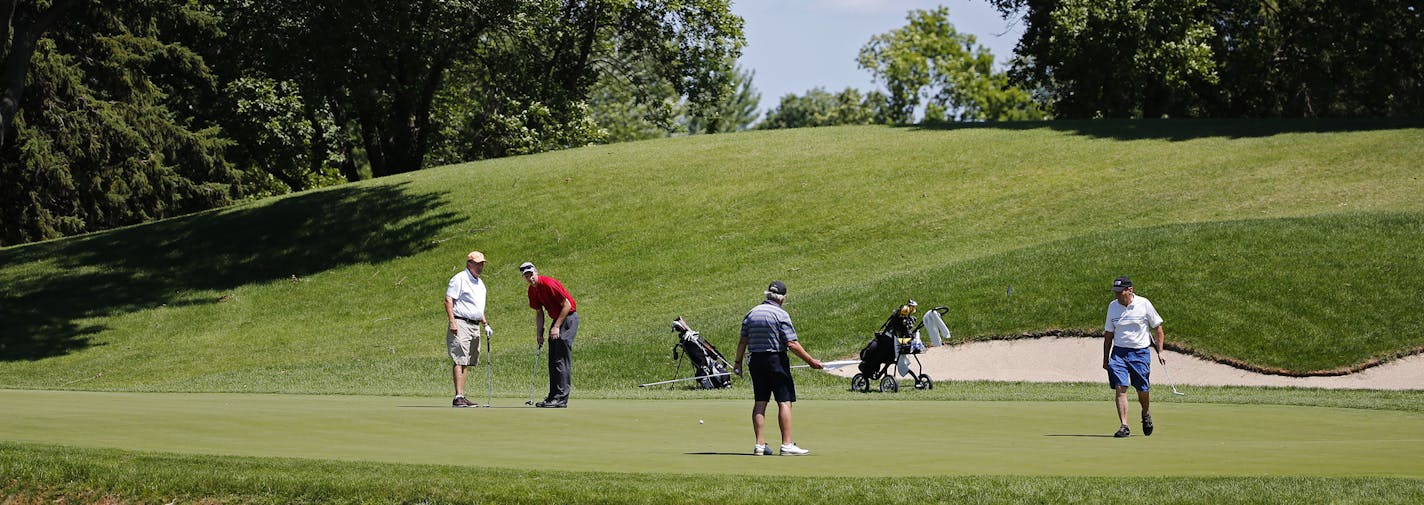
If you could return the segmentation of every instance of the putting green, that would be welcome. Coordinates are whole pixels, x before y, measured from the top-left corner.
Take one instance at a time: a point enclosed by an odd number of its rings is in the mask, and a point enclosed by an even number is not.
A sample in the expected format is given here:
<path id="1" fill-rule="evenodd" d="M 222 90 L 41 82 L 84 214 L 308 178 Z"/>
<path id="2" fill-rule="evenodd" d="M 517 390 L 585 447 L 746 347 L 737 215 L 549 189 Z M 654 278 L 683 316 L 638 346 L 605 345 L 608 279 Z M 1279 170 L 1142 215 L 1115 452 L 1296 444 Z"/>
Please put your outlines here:
<path id="1" fill-rule="evenodd" d="M 524 469 L 675 473 L 894 476 L 975 475 L 1144 476 L 1218 476 L 1263 475 L 1424 477 L 1424 414 L 1314 407 L 1187 404 L 1165 400 L 1154 405 L 1158 433 L 1118 440 L 1108 436 L 1116 425 L 1110 402 L 805 401 L 796 405 L 796 440 L 814 453 L 803 458 L 751 457 L 750 401 L 708 400 L 576 400 L 568 410 L 523 408 L 521 399 L 495 398 L 495 408 L 451 409 L 446 398 L 224 394 L 159 394 L 0 390 L 0 440 L 179 453 L 502 467 Z M 768 420 L 769 436 L 776 438 L 775 418 Z"/>

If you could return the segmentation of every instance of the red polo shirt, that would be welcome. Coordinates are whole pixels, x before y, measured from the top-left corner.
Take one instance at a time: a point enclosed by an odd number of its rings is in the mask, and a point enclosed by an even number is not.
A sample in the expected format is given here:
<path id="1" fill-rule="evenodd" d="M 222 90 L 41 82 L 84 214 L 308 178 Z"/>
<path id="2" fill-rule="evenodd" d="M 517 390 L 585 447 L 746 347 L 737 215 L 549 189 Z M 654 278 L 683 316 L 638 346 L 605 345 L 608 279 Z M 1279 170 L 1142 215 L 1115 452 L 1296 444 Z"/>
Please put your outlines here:
<path id="1" fill-rule="evenodd" d="M 529 306 L 533 309 L 543 308 L 550 318 L 557 318 L 562 308 L 562 301 L 568 299 L 570 306 L 570 314 L 577 310 L 575 301 L 559 281 L 549 276 L 540 275 L 536 281 L 528 287 Z"/>

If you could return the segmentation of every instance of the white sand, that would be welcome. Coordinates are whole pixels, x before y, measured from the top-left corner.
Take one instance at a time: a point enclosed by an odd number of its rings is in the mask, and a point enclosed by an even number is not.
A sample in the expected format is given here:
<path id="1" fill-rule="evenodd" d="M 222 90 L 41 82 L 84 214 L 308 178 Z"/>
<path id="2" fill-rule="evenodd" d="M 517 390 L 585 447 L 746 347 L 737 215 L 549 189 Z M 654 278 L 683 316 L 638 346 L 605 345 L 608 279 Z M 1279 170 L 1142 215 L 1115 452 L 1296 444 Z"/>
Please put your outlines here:
<path id="1" fill-rule="evenodd" d="M 1057 338 L 1049 337 L 1036 339 L 1000 340 L 931 348 L 919 355 L 922 371 L 936 380 L 976 380 L 1042 382 L 1107 382 L 1106 373 L 1102 368 L 1102 338 Z M 1158 384 L 1267 386 L 1340 389 L 1382 389 L 1387 390 L 1424 389 L 1424 355 L 1415 355 L 1344 376 L 1318 377 L 1291 377 L 1261 374 L 1171 351 L 1165 351 L 1166 367 L 1153 360 L 1153 381 Z M 848 378 L 859 371 L 854 365 L 829 371 Z"/>

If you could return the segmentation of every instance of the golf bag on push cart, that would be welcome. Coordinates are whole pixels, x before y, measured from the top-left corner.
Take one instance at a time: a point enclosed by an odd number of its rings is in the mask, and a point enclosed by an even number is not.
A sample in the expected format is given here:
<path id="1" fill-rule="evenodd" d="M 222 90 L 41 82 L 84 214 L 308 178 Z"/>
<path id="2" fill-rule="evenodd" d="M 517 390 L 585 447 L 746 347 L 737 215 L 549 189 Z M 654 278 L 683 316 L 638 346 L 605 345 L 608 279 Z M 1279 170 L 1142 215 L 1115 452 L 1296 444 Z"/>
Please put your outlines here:
<path id="1" fill-rule="evenodd" d="M 924 322 L 918 322 L 913 314 L 918 306 L 914 300 L 910 300 L 895 311 L 860 352 L 859 372 L 851 380 L 851 391 L 868 392 L 872 381 L 879 381 L 879 391 L 884 392 L 898 392 L 899 384 L 895 373 L 913 378 L 915 389 L 933 389 L 933 382 L 929 375 L 922 373 L 923 368 L 917 355 L 926 350 L 919 331 L 923 329 L 930 333 L 932 345 L 939 346 L 949 335 L 942 317 L 950 310 L 945 306 L 936 307 L 927 313 Z M 910 359 L 914 359 L 914 368 L 910 367 Z M 890 369 L 896 367 L 896 372 Z"/>
<path id="2" fill-rule="evenodd" d="M 678 342 L 672 349 L 672 358 L 676 363 L 679 359 L 679 354 L 685 355 L 692 366 L 693 377 L 701 377 L 695 381 L 704 389 L 726 388 L 731 386 L 731 375 L 729 371 L 731 367 L 717 348 L 689 327 L 681 316 L 672 322 L 672 330 L 678 334 Z M 679 361 L 675 375 L 681 370 Z"/>

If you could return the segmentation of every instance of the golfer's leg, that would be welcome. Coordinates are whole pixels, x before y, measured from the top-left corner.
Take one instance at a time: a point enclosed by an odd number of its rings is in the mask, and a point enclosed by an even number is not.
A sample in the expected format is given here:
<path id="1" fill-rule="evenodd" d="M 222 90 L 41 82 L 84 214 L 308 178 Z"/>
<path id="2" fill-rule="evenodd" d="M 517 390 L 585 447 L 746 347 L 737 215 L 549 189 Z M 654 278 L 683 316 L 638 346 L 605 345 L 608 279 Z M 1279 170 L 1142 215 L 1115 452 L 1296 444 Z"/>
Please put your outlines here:
<path id="1" fill-rule="evenodd" d="M 764 423 L 765 419 L 765 412 L 768 402 L 762 401 L 756 401 L 752 413 L 752 422 L 757 445 L 765 445 L 765 440 L 763 434 Z"/>
<path id="2" fill-rule="evenodd" d="M 572 350 L 579 323 L 579 317 L 576 312 L 569 314 L 560 330 L 560 342 L 562 347 L 561 370 L 558 401 L 568 401 L 572 391 L 571 377 L 572 373 Z"/>
<path id="3" fill-rule="evenodd" d="M 782 445 L 787 445 L 792 443 L 792 436 L 791 432 L 792 426 L 792 402 L 778 402 L 778 418 L 779 428 L 781 433 Z"/>
<path id="4" fill-rule="evenodd" d="M 1128 401 L 1126 393 L 1127 387 L 1125 386 L 1117 386 L 1115 394 L 1115 401 L 1120 420 L 1120 425 L 1128 425 L 1128 420 L 1127 414 L 1128 412 Z"/>
<path id="5" fill-rule="evenodd" d="M 466 380 L 465 373 L 465 366 L 457 364 L 453 364 L 452 367 L 452 375 L 456 396 L 463 396 L 465 392 L 465 384 Z"/>
<path id="6" fill-rule="evenodd" d="M 571 387 L 570 373 L 571 365 L 571 356 L 570 349 L 566 342 L 561 339 L 550 339 L 550 346 L 551 361 L 554 365 L 551 371 L 551 390 L 550 399 L 555 402 L 567 402 Z"/>
<path id="7" fill-rule="evenodd" d="M 556 347 L 553 339 L 548 339 L 545 344 L 549 347 L 548 358 L 546 365 L 549 379 L 548 390 L 545 399 L 546 402 L 555 401 L 558 381 L 558 361 Z"/>
<path id="8" fill-rule="evenodd" d="M 1150 413 L 1150 391 L 1139 391 L 1137 394 L 1139 403 L 1141 407 L 1141 412 L 1144 417 Z"/>

